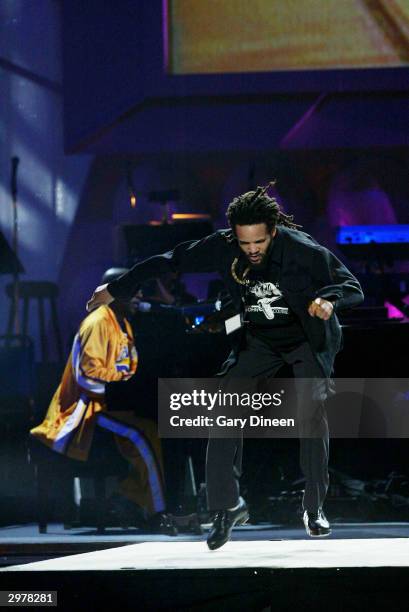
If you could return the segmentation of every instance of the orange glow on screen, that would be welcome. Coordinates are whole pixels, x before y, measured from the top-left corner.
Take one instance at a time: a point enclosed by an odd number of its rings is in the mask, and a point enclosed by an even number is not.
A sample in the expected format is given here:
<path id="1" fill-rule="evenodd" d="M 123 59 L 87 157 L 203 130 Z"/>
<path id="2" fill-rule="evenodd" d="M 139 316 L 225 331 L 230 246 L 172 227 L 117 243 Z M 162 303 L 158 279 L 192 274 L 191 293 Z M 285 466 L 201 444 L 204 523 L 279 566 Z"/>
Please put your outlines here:
<path id="1" fill-rule="evenodd" d="M 409 65 L 409 0 L 186 0 L 168 0 L 170 72 L 174 74 L 193 74 L 287 70 L 350 68 L 398 66 Z"/>
<path id="2" fill-rule="evenodd" d="M 209 214 L 201 213 L 173 213 L 172 216 L 172 220 L 178 221 L 183 220 L 206 220 L 210 219 L 210 215 Z"/>

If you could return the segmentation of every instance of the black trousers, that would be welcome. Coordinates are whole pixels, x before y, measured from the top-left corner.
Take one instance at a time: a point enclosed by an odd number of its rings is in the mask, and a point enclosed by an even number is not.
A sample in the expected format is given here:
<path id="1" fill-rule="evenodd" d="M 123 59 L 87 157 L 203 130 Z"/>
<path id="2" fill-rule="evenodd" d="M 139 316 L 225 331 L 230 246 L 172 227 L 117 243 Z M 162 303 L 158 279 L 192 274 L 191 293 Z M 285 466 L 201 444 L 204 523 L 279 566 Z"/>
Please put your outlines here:
<path id="1" fill-rule="evenodd" d="M 329 441 L 328 425 L 324 403 L 326 396 L 326 386 L 322 371 L 307 341 L 288 351 L 277 351 L 267 342 L 255 337 L 247 331 L 245 348 L 239 354 L 237 363 L 223 376 L 221 388 L 234 388 L 234 379 L 243 378 L 275 377 L 280 369 L 286 364 L 292 367 L 295 383 L 297 407 L 297 417 L 300 439 L 300 466 L 306 479 L 305 492 L 303 498 L 303 508 L 311 512 L 316 512 L 323 504 L 329 484 L 328 469 Z M 223 438 L 210 435 L 208 443 L 206 461 L 206 477 L 208 509 L 212 511 L 234 507 L 239 503 L 239 480 L 242 470 L 243 435 L 238 430 L 237 437 Z"/>

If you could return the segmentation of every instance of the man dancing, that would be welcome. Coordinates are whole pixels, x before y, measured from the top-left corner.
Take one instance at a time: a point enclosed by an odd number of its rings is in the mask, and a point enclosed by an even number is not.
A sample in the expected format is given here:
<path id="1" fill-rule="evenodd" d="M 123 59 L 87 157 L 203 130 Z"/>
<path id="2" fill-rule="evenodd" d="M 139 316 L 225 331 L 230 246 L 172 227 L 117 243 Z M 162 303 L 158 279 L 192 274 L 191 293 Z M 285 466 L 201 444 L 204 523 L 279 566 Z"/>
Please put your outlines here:
<path id="1" fill-rule="evenodd" d="M 235 339 L 233 349 L 220 372 L 228 380 L 238 378 L 274 377 L 285 363 L 292 367 L 295 379 L 300 427 L 300 464 L 306 480 L 303 502 L 303 520 L 308 536 L 326 536 L 332 531 L 322 509 L 328 486 L 329 433 L 324 406 L 327 385 L 321 383 L 331 376 L 335 357 L 342 344 L 342 333 L 336 313 L 343 309 L 355 306 L 362 302 L 363 295 L 358 281 L 336 257 L 293 223 L 293 217 L 283 213 L 275 199 L 267 195 L 268 185 L 239 196 L 230 203 L 227 212 L 230 229 L 218 231 L 198 241 L 180 243 L 170 252 L 152 257 L 136 265 L 121 278 L 97 288 L 87 306 L 89 310 L 118 298 L 132 297 L 140 283 L 169 269 L 181 272 L 219 272 L 237 310 L 245 321 Z M 217 549 L 229 540 L 233 526 L 247 521 L 248 508 L 239 494 L 239 479 L 241 472 L 242 436 L 228 439 L 210 437 L 207 450 L 206 471 L 208 507 L 216 515 L 207 542 L 210 549 Z"/>

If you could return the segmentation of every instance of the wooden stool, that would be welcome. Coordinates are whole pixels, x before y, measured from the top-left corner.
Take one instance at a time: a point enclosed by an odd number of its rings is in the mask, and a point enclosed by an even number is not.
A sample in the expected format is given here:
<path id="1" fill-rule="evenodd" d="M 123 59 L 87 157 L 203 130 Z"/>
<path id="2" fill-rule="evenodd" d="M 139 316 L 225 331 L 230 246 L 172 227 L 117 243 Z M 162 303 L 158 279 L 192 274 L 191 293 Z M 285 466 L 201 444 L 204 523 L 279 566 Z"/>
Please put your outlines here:
<path id="1" fill-rule="evenodd" d="M 52 324 L 59 360 L 62 361 L 64 357 L 63 353 L 62 340 L 59 326 L 56 299 L 59 293 L 58 287 L 55 283 L 47 281 L 21 281 L 18 286 L 19 293 L 18 298 L 23 301 L 22 335 L 27 335 L 28 328 L 30 300 L 37 300 L 38 306 L 38 311 L 42 361 L 47 363 L 49 354 L 46 332 L 45 310 L 44 304 L 47 299 L 50 305 Z M 14 328 L 17 308 L 14 308 L 14 284 L 11 283 L 6 286 L 6 292 L 11 301 L 10 306 L 7 333 L 12 335 Z"/>

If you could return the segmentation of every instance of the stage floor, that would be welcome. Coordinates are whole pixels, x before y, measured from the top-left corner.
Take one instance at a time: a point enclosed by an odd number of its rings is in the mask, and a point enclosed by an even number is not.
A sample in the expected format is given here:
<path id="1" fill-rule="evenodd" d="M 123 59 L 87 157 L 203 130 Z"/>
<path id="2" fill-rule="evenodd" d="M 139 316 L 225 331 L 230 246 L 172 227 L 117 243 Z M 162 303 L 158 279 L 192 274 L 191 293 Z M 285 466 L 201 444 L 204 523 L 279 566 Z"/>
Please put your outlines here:
<path id="1" fill-rule="evenodd" d="M 217 551 L 209 551 L 204 542 L 147 542 L 37 562 L 12 566 L 0 571 L 68 571 L 164 570 L 256 568 L 328 568 L 361 567 L 409 567 L 408 542 L 403 538 L 390 538 L 386 547 L 383 539 L 366 539 L 275 541 L 231 541 Z"/>
<path id="2" fill-rule="evenodd" d="M 182 534 L 176 537 L 150 536 L 119 529 L 109 529 L 103 536 L 90 529 L 64 530 L 62 525 L 49 525 L 49 534 L 38 535 L 36 525 L 17 526 L 0 529 L 0 555 L 3 566 L 0 570 L 0 590 L 15 591 L 54 591 L 58 594 L 58 610 L 94 611 L 110 607 L 123 610 L 221 612 L 277 610 L 287 612 L 329 609 L 333 612 L 360 612 L 366 607 L 375 610 L 407 611 L 409 595 L 409 523 L 333 523 L 333 533 L 327 538 L 309 539 L 302 526 L 291 528 L 268 525 L 236 527 L 231 541 L 217 551 L 208 551 L 205 532 L 202 536 Z"/>
<path id="3" fill-rule="evenodd" d="M 49 526 L 49 533 L 42 535 L 36 534 L 36 525 L 8 527 L 0 529 L 0 548 L 5 562 L 8 553 L 14 554 L 0 571 L 58 571 L 121 570 L 227 568 L 301 568 L 368 567 L 409 567 L 408 543 L 409 523 L 343 523 L 334 525 L 332 534 L 326 538 L 309 538 L 302 527 L 292 529 L 269 525 L 246 526 L 235 528 L 230 542 L 217 551 L 209 551 L 206 545 L 206 533 L 202 536 L 182 534 L 176 537 L 138 534 L 137 530 L 109 529 L 105 535 L 97 535 L 90 529 L 63 530 L 62 525 L 54 524 Z"/>

